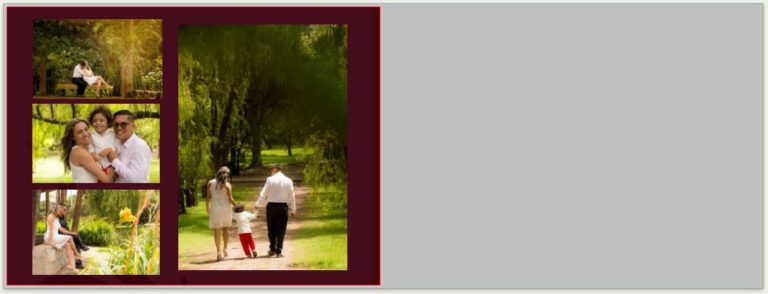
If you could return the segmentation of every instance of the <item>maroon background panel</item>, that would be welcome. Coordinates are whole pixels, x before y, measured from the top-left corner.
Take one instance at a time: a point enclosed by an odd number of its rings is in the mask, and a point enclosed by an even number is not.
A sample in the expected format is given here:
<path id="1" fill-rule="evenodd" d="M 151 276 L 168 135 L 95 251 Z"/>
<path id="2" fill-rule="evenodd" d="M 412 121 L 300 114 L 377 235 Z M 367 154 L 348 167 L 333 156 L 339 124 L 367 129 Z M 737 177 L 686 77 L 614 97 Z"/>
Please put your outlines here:
<path id="1" fill-rule="evenodd" d="M 32 7 L 12 6 L 6 8 L 6 153 L 6 192 L 5 281 L 7 286 L 70 285 L 380 285 L 380 7 L 130 7 Z M 177 146 L 177 28 L 183 24 L 345 24 L 349 25 L 348 88 L 348 115 L 349 149 L 348 178 L 349 199 L 348 206 L 348 271 L 177 271 L 178 226 L 177 207 L 177 177 L 178 157 L 173 146 Z M 154 102 L 161 105 L 161 139 L 162 152 L 160 184 L 32 184 L 31 155 L 32 56 L 32 24 L 34 19 L 75 19 L 80 18 L 154 18 L 163 19 L 164 97 Z M 33 276 L 31 265 L 32 247 L 30 243 L 33 224 L 31 190 L 44 188 L 79 189 L 160 189 L 163 220 L 161 231 L 161 273 L 157 276 Z M 46 100 L 45 103 L 100 103 L 91 99 Z M 140 101 L 122 100 L 118 103 L 135 103 Z"/>

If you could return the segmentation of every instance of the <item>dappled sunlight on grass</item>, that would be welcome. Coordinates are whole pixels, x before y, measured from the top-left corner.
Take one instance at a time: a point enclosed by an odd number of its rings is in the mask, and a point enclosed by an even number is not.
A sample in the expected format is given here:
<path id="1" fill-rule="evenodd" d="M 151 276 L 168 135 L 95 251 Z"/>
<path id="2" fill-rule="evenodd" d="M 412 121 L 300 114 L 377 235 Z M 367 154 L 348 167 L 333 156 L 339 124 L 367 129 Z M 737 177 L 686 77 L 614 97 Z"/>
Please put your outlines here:
<path id="1" fill-rule="evenodd" d="M 292 156 L 288 156 L 287 149 L 283 147 L 278 148 L 268 149 L 261 151 L 261 155 L 262 163 L 266 165 L 274 163 L 291 164 L 306 161 L 313 152 L 312 148 L 298 147 L 292 148 Z"/>
<path id="2" fill-rule="evenodd" d="M 305 224 L 297 230 L 294 236 L 294 245 L 300 253 L 293 262 L 295 266 L 301 268 L 336 270 L 347 270 L 347 209 L 338 206 L 329 210 L 320 198 L 313 198 L 305 202 L 307 214 L 301 217 Z M 321 195 L 314 195 L 311 197 L 318 197 Z"/>

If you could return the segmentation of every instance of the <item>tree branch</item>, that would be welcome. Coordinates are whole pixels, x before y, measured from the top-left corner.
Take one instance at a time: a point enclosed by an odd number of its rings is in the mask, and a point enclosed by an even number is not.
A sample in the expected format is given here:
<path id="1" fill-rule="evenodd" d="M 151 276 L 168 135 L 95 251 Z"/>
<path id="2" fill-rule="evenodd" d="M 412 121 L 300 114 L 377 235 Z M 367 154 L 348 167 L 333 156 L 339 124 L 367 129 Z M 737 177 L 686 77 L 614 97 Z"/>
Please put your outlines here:
<path id="1" fill-rule="evenodd" d="M 39 120 L 50 123 L 55 124 L 62 125 L 66 125 L 66 124 L 69 120 L 64 121 L 53 118 L 50 118 L 44 117 L 38 113 L 34 114 L 33 115 L 33 119 Z M 158 112 L 140 111 L 134 113 L 135 119 L 154 118 L 158 119 L 160 118 L 160 114 Z"/>
<path id="2" fill-rule="evenodd" d="M 151 118 L 155 118 L 159 119 L 161 117 L 160 116 L 159 112 L 139 111 L 135 112 L 133 112 L 135 120 L 136 119 Z"/>
<path id="3" fill-rule="evenodd" d="M 50 123 L 61 125 L 64 125 L 68 122 L 66 121 L 62 121 L 54 119 L 48 118 L 43 117 L 37 114 L 33 114 L 33 119 L 39 120 Z"/>

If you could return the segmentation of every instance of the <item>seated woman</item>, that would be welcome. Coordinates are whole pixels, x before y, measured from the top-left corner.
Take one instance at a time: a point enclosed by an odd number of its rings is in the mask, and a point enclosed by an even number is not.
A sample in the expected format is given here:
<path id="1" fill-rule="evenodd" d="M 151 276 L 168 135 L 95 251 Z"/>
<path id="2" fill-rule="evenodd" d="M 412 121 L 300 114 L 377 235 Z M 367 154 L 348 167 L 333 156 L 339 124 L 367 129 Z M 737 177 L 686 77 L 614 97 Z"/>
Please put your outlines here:
<path id="1" fill-rule="evenodd" d="M 101 76 L 95 76 L 89 64 L 85 62 L 86 66 L 82 69 L 83 75 L 83 79 L 90 85 L 96 84 L 96 95 L 100 97 L 100 91 L 102 84 L 108 89 L 114 88 L 113 86 L 108 84 Z"/>
<path id="2" fill-rule="evenodd" d="M 76 267 L 76 259 L 81 259 L 82 258 L 75 248 L 75 244 L 70 236 L 59 234 L 60 225 L 59 221 L 59 217 L 65 214 L 64 205 L 56 204 L 46 218 L 46 231 L 44 237 L 45 244 L 50 245 L 59 250 L 64 249 L 67 257 L 68 265 L 73 270 L 77 271 L 78 267 Z"/>

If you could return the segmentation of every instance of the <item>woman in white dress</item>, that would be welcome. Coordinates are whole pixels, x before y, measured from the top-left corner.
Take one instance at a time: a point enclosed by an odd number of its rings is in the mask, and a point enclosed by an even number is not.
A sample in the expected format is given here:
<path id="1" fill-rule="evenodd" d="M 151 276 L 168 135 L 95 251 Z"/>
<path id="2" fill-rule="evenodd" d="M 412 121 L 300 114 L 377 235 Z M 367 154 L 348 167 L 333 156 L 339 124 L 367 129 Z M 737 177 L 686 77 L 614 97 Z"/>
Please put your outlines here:
<path id="1" fill-rule="evenodd" d="M 59 229 L 61 225 L 59 221 L 59 217 L 64 215 L 64 207 L 56 203 L 46 218 L 46 230 L 44 237 L 45 244 L 53 246 L 58 250 L 64 249 L 67 257 L 68 265 L 71 269 L 77 271 L 75 266 L 76 262 L 76 259 L 81 259 L 81 256 L 75 248 L 76 248 L 71 236 L 59 234 Z"/>
<path id="2" fill-rule="evenodd" d="M 217 262 L 228 256 L 227 247 L 229 237 L 228 228 L 232 225 L 233 215 L 233 208 L 236 204 L 232 196 L 232 189 L 229 180 L 229 174 L 230 170 L 225 166 L 218 170 L 216 178 L 209 181 L 207 185 L 206 194 L 206 208 L 209 218 L 209 228 L 214 230 L 214 237 L 217 253 Z M 220 246 L 223 238 L 223 248 Z"/>
<path id="3" fill-rule="evenodd" d="M 100 97 L 100 90 L 103 84 L 105 88 L 113 88 L 113 86 L 108 84 L 101 76 L 95 76 L 89 64 L 85 61 L 85 67 L 81 69 L 83 73 L 83 79 L 90 85 L 96 84 L 96 95 Z"/>
<path id="4" fill-rule="evenodd" d="M 88 124 L 84 119 L 76 118 L 69 121 L 65 128 L 65 133 L 60 142 L 61 156 L 66 171 L 71 169 L 73 183 L 110 183 L 114 181 L 115 175 L 114 170 L 111 168 L 104 170 L 88 151 L 91 143 L 91 137 Z"/>

